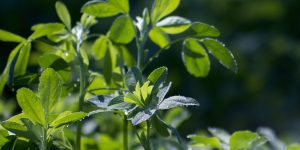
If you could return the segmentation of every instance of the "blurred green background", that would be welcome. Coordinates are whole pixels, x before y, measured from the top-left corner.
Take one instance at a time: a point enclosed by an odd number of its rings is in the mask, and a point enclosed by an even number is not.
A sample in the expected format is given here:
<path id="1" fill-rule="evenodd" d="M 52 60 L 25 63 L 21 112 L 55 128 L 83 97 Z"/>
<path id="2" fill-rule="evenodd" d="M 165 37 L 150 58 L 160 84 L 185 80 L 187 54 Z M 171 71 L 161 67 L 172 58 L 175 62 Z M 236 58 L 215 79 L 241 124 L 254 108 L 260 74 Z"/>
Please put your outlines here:
<path id="1" fill-rule="evenodd" d="M 173 82 L 173 88 L 169 95 L 183 95 L 195 98 L 200 102 L 201 106 L 197 108 L 190 108 L 192 115 L 191 119 L 185 122 L 179 129 L 181 133 L 186 134 L 192 133 L 211 126 L 224 128 L 229 131 L 248 129 L 254 130 L 258 127 L 263 126 L 271 127 L 282 136 L 288 135 L 299 139 L 300 131 L 300 18 L 300 0 L 182 0 L 182 4 L 173 15 L 182 16 L 189 19 L 214 25 L 222 32 L 221 39 L 234 54 L 239 64 L 238 75 L 223 68 L 216 60 L 212 58 L 212 69 L 210 74 L 207 78 L 199 79 L 193 77 L 187 73 L 182 62 L 180 53 L 181 45 L 175 45 L 167 51 L 145 71 L 149 72 L 152 68 L 162 65 L 168 66 L 170 74 L 169 80 Z M 54 6 L 55 0 L 0 0 L 0 28 L 19 34 L 26 37 L 30 34 L 30 27 L 36 23 L 58 22 Z M 68 7 L 71 12 L 73 23 L 80 18 L 80 8 L 87 0 L 62 0 Z M 1 59 L 0 64 L 1 72 L 4 67 L 9 53 L 15 45 L 10 43 L 0 42 Z M 132 12 L 132 16 L 141 15 L 143 7 L 150 4 L 151 0 L 130 0 Z M 93 28 L 93 32 L 105 33 L 114 18 L 109 19 L 99 19 L 99 25 Z M 7 93 L 6 99 L 14 98 L 14 93 Z M 158 48 L 150 45 L 151 51 Z M 32 73 L 38 71 L 31 68 Z"/>

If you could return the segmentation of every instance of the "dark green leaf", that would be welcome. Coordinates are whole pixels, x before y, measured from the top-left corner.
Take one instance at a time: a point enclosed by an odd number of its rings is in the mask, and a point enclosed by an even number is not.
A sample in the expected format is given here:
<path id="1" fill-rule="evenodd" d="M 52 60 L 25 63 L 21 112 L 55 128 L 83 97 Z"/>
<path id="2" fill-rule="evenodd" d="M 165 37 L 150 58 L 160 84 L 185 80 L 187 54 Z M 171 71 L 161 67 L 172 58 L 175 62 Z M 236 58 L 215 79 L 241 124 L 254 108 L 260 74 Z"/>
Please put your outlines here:
<path id="1" fill-rule="evenodd" d="M 219 60 L 220 63 L 228 69 L 229 69 L 234 72 L 237 73 L 237 64 L 235 59 L 231 52 L 226 48 L 224 44 L 214 39 L 205 39 L 201 41 L 203 42 L 203 43 L 209 51 L 215 58 Z"/>
<path id="2" fill-rule="evenodd" d="M 106 109 L 108 109 L 108 105 L 111 101 L 111 100 L 115 98 L 115 96 L 109 95 L 98 95 L 100 96 L 93 97 L 88 99 L 88 102 L 94 105 L 99 108 Z"/>
<path id="3" fill-rule="evenodd" d="M 93 0 L 95 1 L 91 1 L 85 4 L 82 9 L 83 12 L 97 17 L 111 17 L 116 15 L 120 13 L 121 13 L 120 9 L 116 7 L 112 4 L 105 1 L 99 0 Z"/>
<path id="4" fill-rule="evenodd" d="M 35 125 L 32 121 L 27 118 L 21 118 L 21 120 L 25 126 L 26 126 L 29 133 L 29 135 L 31 138 L 31 140 L 39 141 L 43 141 L 44 140 L 43 137 L 43 129 L 44 131 L 43 127 L 42 127 L 39 125 Z"/>
<path id="5" fill-rule="evenodd" d="M 183 108 L 177 107 L 178 108 L 174 108 L 168 111 L 165 115 L 164 119 L 167 123 L 176 128 L 180 126 L 183 122 L 190 118 L 191 115 L 188 110 L 187 110 Z"/>
<path id="6" fill-rule="evenodd" d="M 143 76 L 141 71 L 136 67 L 132 67 L 131 70 L 130 68 L 126 75 L 125 82 L 127 87 L 130 91 L 134 91 L 137 83 L 140 82 L 138 83 L 143 84 Z"/>
<path id="7" fill-rule="evenodd" d="M 119 46 L 119 48 L 121 52 L 124 63 L 127 67 L 131 67 L 135 65 L 135 60 L 134 58 L 129 51 L 125 46 Z"/>
<path id="8" fill-rule="evenodd" d="M 206 77 L 208 74 L 210 70 L 210 61 L 208 56 L 204 48 L 199 44 L 197 40 L 193 39 L 188 39 L 184 41 L 182 54 L 182 58 L 186 68 L 187 68 L 188 72 L 196 77 Z"/>
<path id="9" fill-rule="evenodd" d="M 73 122 L 77 121 L 85 117 L 86 115 L 86 113 L 82 112 L 74 112 L 74 113 L 66 111 L 66 112 L 61 113 L 52 123 L 51 121 L 50 127 L 52 127 L 57 128 L 67 124 L 69 124 Z"/>
<path id="10" fill-rule="evenodd" d="M 108 50 L 105 55 L 104 60 L 104 77 L 106 81 L 106 83 L 110 83 L 111 82 L 113 67 L 112 59 L 110 50 Z"/>
<path id="11" fill-rule="evenodd" d="M 111 27 L 108 33 L 108 37 L 113 41 L 117 43 L 126 44 L 130 43 L 133 39 L 135 36 L 135 28 L 133 23 L 129 15 L 123 15 L 119 17 L 114 21 L 114 22 Z"/>
<path id="12" fill-rule="evenodd" d="M 190 106 L 199 106 L 199 103 L 195 100 L 191 98 L 180 96 L 174 96 L 170 97 L 166 99 L 164 99 L 160 104 L 159 102 L 158 109 L 170 109 L 175 107 Z"/>
<path id="13" fill-rule="evenodd" d="M 219 30 L 215 28 L 216 27 L 203 23 L 199 22 L 195 22 L 197 23 L 193 23 L 191 26 L 191 28 L 196 34 L 196 36 L 205 37 L 216 37 L 220 36 L 220 34 Z"/>
<path id="14" fill-rule="evenodd" d="M 165 48 L 169 45 L 171 41 L 168 35 L 161 30 L 161 29 L 157 27 L 155 28 L 154 28 L 150 31 L 149 36 L 151 40 L 161 48 Z"/>
<path id="15" fill-rule="evenodd" d="M 179 5 L 180 4 L 180 0 L 155 0 L 152 8 L 151 15 L 151 19 L 153 24 L 154 24 L 160 20 L 162 18 L 168 15 L 174 11 Z"/>
<path id="16" fill-rule="evenodd" d="M 150 81 L 153 86 L 154 84 L 154 89 L 155 89 L 160 86 L 160 84 L 164 83 L 164 82 L 167 77 L 168 73 L 168 69 L 165 67 L 161 67 L 159 68 L 158 68 L 151 72 L 147 79 Z"/>
<path id="17" fill-rule="evenodd" d="M 106 52 L 108 49 L 108 43 L 109 39 L 105 36 L 101 35 L 95 42 L 92 48 L 92 49 L 94 53 L 96 58 L 99 60 L 103 59 L 104 55 L 105 57 Z"/>
<path id="18" fill-rule="evenodd" d="M 39 123 L 44 126 L 46 125 L 46 123 L 44 111 L 42 107 L 42 105 L 39 98 L 30 90 L 26 88 L 22 88 L 17 91 L 17 100 L 19 105 L 22 109 L 25 114 L 33 121 Z"/>
<path id="19" fill-rule="evenodd" d="M 70 31 L 71 28 L 71 18 L 69 12 L 67 8 L 62 2 L 58 1 L 57 1 L 55 5 L 57 14 L 61 20 L 66 26 Z"/>
<path id="20" fill-rule="evenodd" d="M 1 30 L 0 28 L 0 41 L 11 42 L 15 42 L 20 43 L 26 41 L 26 39 L 22 37 L 12 33 L 8 32 L 4 30 Z"/>
<path id="21" fill-rule="evenodd" d="M 40 78 L 40 81 L 38 89 L 39 91 L 39 96 L 42 103 L 42 105 L 46 114 L 47 115 L 49 115 L 51 113 L 51 109 L 55 108 L 53 106 L 55 102 L 59 99 L 61 93 L 62 87 L 62 83 L 58 74 L 52 69 L 49 68 L 44 71 L 43 72 Z"/>
<path id="22" fill-rule="evenodd" d="M 14 77 L 17 76 L 24 75 L 26 72 L 29 60 L 31 49 L 31 43 L 28 43 L 24 45 L 20 50 L 19 56 L 18 56 L 16 64 L 14 70 Z"/>
<path id="23" fill-rule="evenodd" d="M 38 74 L 24 74 L 26 75 L 19 76 L 14 78 L 14 85 L 23 86 L 29 85 L 32 84 L 38 84 Z"/>
<path id="24" fill-rule="evenodd" d="M 50 23 L 46 24 L 39 24 L 35 25 L 31 28 L 34 32 L 33 33 L 29 38 L 30 39 L 37 39 L 44 36 L 48 36 L 57 34 L 61 34 L 66 33 L 64 25 L 59 23 Z"/>
<path id="25" fill-rule="evenodd" d="M 13 132 L 14 133 L 19 136 L 27 138 L 30 138 L 30 134 L 29 136 L 28 131 L 26 127 L 18 123 L 9 121 L 3 121 L 5 122 L 1 122 L 1 126 L 2 126 L 9 131 Z"/>
<path id="26" fill-rule="evenodd" d="M 181 33 L 185 31 L 190 27 L 191 21 L 181 17 L 175 16 L 170 16 L 157 23 L 156 26 L 160 28 L 163 32 L 170 34 L 177 34 Z"/>
<path id="27" fill-rule="evenodd" d="M 157 118 L 155 115 L 152 120 L 153 124 L 154 127 L 157 132 L 162 136 L 166 137 L 170 136 L 170 134 L 168 130 L 168 127 L 158 119 Z"/>

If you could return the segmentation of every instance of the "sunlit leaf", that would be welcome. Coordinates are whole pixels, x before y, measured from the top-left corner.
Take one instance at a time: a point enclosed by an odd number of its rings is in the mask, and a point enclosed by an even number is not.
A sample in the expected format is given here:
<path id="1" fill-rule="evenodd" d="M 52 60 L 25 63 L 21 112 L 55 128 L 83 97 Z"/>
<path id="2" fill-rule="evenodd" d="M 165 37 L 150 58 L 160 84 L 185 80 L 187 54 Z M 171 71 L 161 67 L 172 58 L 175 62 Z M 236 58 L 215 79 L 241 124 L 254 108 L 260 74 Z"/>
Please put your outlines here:
<path id="1" fill-rule="evenodd" d="M 85 4 L 82 9 L 83 12 L 97 17 L 111 17 L 116 15 L 120 13 L 121 13 L 120 9 L 116 7 L 112 4 L 109 3 L 105 1 L 99 0 L 93 0 L 95 1 L 91 1 Z"/>
<path id="2" fill-rule="evenodd" d="M 131 121 L 134 126 L 139 124 L 149 119 L 156 111 L 156 109 L 143 109 L 139 111 L 135 114 L 135 115 L 131 117 Z"/>
<path id="3" fill-rule="evenodd" d="M 231 137 L 230 138 L 230 150 L 237 150 L 244 149 L 248 149 L 250 150 L 252 147 L 253 142 L 259 137 L 257 134 L 249 131 L 238 131 L 234 133 L 233 133 Z"/>
<path id="4" fill-rule="evenodd" d="M 300 150 L 300 144 L 292 144 L 288 146 L 287 149 L 288 150 Z"/>
<path id="5" fill-rule="evenodd" d="M 188 39 L 184 41 L 182 55 L 182 59 L 184 63 L 186 68 L 187 68 L 188 72 L 196 77 L 206 77 L 208 74 L 210 70 L 210 61 L 208 56 L 204 48 L 199 44 L 197 40 L 193 39 Z"/>
<path id="6" fill-rule="evenodd" d="M 50 127 L 57 128 L 64 125 L 69 124 L 73 122 L 77 121 L 85 117 L 86 115 L 86 113 L 82 112 L 73 112 L 75 113 L 70 112 L 66 111 L 68 112 L 64 112 L 59 115 L 52 123 L 51 121 Z"/>
<path id="7" fill-rule="evenodd" d="M 22 109 L 25 114 L 32 120 L 35 122 L 39 123 L 44 126 L 45 126 L 46 121 L 45 120 L 45 114 L 41 103 L 39 98 L 30 90 L 26 88 L 22 88 L 17 91 L 17 100 L 19 105 Z"/>
<path id="8" fill-rule="evenodd" d="M 155 28 L 154 28 L 150 31 L 149 36 L 151 40 L 152 41 L 160 47 L 163 48 L 167 47 L 170 43 L 171 41 L 168 35 L 161 30 L 161 29 L 157 27 Z"/>
<path id="9" fill-rule="evenodd" d="M 174 11 L 179 5 L 180 4 L 180 0 L 155 0 L 153 5 L 151 13 L 151 17 L 152 23 L 156 23 L 157 22 L 162 18 L 168 15 Z"/>
<path id="10" fill-rule="evenodd" d="M 196 36 L 205 37 L 216 37 L 220 36 L 220 31 L 216 28 L 213 26 L 203 23 L 199 22 L 196 22 L 191 25 L 191 29 L 194 31 Z"/>
<path id="11" fill-rule="evenodd" d="M 39 96 L 41 100 L 44 110 L 47 116 L 50 112 L 51 114 L 51 109 L 53 109 L 53 106 L 55 102 L 59 99 L 61 93 L 62 87 L 62 83 L 58 74 L 52 69 L 49 68 L 44 71 L 43 72 L 40 78 L 39 89 L 38 87 L 39 92 Z"/>
<path id="12" fill-rule="evenodd" d="M 221 143 L 219 139 L 215 137 L 205 137 L 200 135 L 197 135 L 193 136 L 189 136 L 189 139 L 190 137 L 192 141 L 191 142 L 191 146 L 197 148 L 209 148 L 220 149 L 221 147 Z"/>
<path id="13" fill-rule="evenodd" d="M 167 77 L 168 73 L 168 69 L 165 67 L 161 67 L 159 68 L 158 68 L 151 72 L 147 79 L 151 82 L 152 85 L 154 85 L 154 89 L 164 82 Z"/>
<path id="14" fill-rule="evenodd" d="M 113 23 L 108 33 L 108 37 L 113 41 L 117 43 L 126 44 L 131 42 L 135 36 L 135 28 L 133 23 L 129 15 L 123 15 L 119 17 L 113 22 Z"/>
<path id="15" fill-rule="evenodd" d="M 103 56 L 104 58 L 106 52 L 108 49 L 108 41 L 109 39 L 105 36 L 101 35 L 95 42 L 92 48 L 92 49 L 94 53 L 96 58 L 99 60 L 103 59 Z"/>
<path id="16" fill-rule="evenodd" d="M 175 107 L 190 106 L 199 106 L 199 103 L 195 100 L 192 98 L 185 97 L 181 96 L 173 96 L 171 97 L 170 97 L 166 99 L 165 99 L 158 105 L 158 109 L 170 109 Z"/>
<path id="17" fill-rule="evenodd" d="M 57 1 L 55 5 L 57 14 L 61 20 L 66 26 L 70 31 L 71 28 L 71 18 L 69 12 L 67 8 L 62 2 L 58 1 Z"/>
<path id="18" fill-rule="evenodd" d="M 109 3 L 113 5 L 124 13 L 129 13 L 129 0 L 108 0 Z"/>
<path id="19" fill-rule="evenodd" d="M 175 16 L 171 16 L 162 20 L 155 25 L 160 28 L 163 32 L 170 34 L 177 34 L 181 33 L 185 31 L 190 27 L 191 21 L 187 19 L 181 17 Z"/>
<path id="20" fill-rule="evenodd" d="M 20 43 L 26 41 L 26 39 L 20 36 L 10 32 L 0 29 L 0 41 L 9 42 L 15 42 Z"/>
<path id="21" fill-rule="evenodd" d="M 233 55 L 230 50 L 227 49 L 224 44 L 214 39 L 203 39 L 205 40 L 201 40 L 205 46 L 214 57 L 219 60 L 220 63 L 228 69 L 229 69 L 234 72 L 237 73 L 237 63 Z"/>
<path id="22" fill-rule="evenodd" d="M 28 43 L 26 44 L 20 49 L 19 56 L 18 56 L 16 64 L 14 68 L 14 76 L 18 76 L 23 75 L 26 73 L 27 68 L 30 55 L 31 49 L 31 43 Z"/>
<path id="23" fill-rule="evenodd" d="M 65 29 L 64 25 L 59 23 L 49 23 L 47 24 L 39 24 L 35 25 L 31 28 L 34 32 L 33 33 L 29 38 L 30 39 L 36 39 L 44 36 L 48 36 L 56 34 L 61 34 L 66 32 Z"/>

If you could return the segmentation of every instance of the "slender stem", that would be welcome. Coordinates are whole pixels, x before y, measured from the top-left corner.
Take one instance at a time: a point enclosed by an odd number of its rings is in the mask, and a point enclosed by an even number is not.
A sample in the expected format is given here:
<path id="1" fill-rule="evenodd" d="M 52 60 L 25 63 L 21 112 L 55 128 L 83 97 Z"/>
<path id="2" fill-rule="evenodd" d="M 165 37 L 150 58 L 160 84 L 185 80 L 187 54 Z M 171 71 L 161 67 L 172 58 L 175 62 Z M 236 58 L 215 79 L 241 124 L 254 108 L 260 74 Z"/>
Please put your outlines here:
<path id="1" fill-rule="evenodd" d="M 47 150 L 47 146 L 48 148 L 47 143 L 47 129 L 43 128 L 43 135 L 42 139 L 43 137 L 42 146 L 42 150 Z"/>
<path id="2" fill-rule="evenodd" d="M 148 149 L 151 150 L 151 145 L 150 136 L 150 132 L 151 124 L 150 120 L 147 120 L 146 123 L 146 128 L 147 132 L 146 130 L 147 134 L 146 136 L 147 136 Z"/>
<path id="3" fill-rule="evenodd" d="M 127 117 L 128 116 L 124 115 L 123 122 L 123 150 L 128 150 L 128 122 Z"/>
<path id="4" fill-rule="evenodd" d="M 84 64 L 83 59 L 80 53 L 81 42 L 78 42 L 77 45 L 77 56 L 79 64 L 80 74 L 80 87 L 79 102 L 78 109 L 79 111 L 83 111 L 84 98 L 86 91 L 85 89 L 86 85 L 86 73 Z M 82 126 L 82 122 L 79 121 L 77 124 L 77 130 L 76 139 L 75 150 L 80 150 L 81 146 L 81 142 Z"/>
<path id="5" fill-rule="evenodd" d="M 136 39 L 137 49 L 138 50 L 137 53 L 138 51 L 137 58 L 137 67 L 141 69 L 143 68 L 144 63 L 144 59 L 145 45 L 148 39 L 149 28 L 147 27 L 145 30 L 145 31 L 141 36 L 139 39 L 137 31 L 136 32 L 135 41 Z"/>

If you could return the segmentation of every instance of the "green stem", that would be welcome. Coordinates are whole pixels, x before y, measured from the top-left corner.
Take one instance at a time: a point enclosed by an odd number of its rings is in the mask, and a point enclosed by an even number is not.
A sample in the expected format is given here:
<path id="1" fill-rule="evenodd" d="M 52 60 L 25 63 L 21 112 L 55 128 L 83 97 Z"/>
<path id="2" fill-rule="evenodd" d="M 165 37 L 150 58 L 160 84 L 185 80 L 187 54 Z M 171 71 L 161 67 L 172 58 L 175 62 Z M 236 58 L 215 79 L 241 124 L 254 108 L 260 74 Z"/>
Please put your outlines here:
<path id="1" fill-rule="evenodd" d="M 136 36 L 134 37 L 136 37 L 137 51 L 138 49 L 137 53 L 138 51 L 137 58 L 137 67 L 141 69 L 143 68 L 144 63 L 144 59 L 145 45 L 148 39 L 149 28 L 145 29 L 146 31 L 142 34 L 140 38 L 138 38 L 138 34 L 136 30 Z"/>
<path id="2" fill-rule="evenodd" d="M 150 120 L 147 120 L 146 123 L 146 128 L 147 132 L 146 130 L 147 134 L 147 136 L 146 134 L 147 138 L 148 150 L 151 150 L 151 145 L 150 136 L 150 132 L 151 124 Z"/>
<path id="3" fill-rule="evenodd" d="M 42 146 L 42 150 L 47 150 L 47 146 L 48 148 L 47 143 L 47 129 L 43 128 L 43 137 Z"/>
<path id="4" fill-rule="evenodd" d="M 123 122 L 123 150 L 128 150 L 128 122 L 127 117 L 128 116 L 124 115 Z"/>
<path id="5" fill-rule="evenodd" d="M 77 45 L 77 56 L 79 64 L 80 74 L 80 87 L 79 102 L 78 109 L 79 111 L 83 111 L 84 98 L 86 91 L 85 89 L 86 85 L 86 73 L 84 64 L 83 59 L 80 53 L 81 42 L 78 42 Z M 82 126 L 82 122 L 79 121 L 77 124 L 77 130 L 76 139 L 75 150 L 80 150 L 81 146 L 81 142 Z"/>

